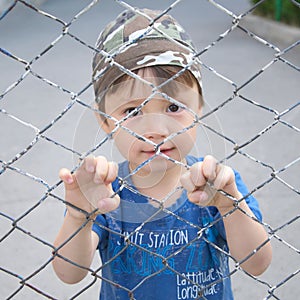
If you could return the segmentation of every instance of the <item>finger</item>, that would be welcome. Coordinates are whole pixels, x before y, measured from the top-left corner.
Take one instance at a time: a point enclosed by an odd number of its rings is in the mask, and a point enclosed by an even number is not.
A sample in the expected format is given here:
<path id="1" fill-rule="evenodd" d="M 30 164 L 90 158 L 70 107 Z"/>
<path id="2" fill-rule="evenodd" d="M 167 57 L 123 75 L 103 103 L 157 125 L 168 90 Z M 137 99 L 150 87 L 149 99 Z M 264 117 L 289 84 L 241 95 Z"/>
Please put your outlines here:
<path id="1" fill-rule="evenodd" d="M 210 200 L 209 196 L 205 190 L 196 190 L 188 194 L 188 196 L 189 200 L 195 204 L 202 206 L 206 206 L 209 202 Z"/>
<path id="2" fill-rule="evenodd" d="M 118 174 L 118 164 L 114 162 L 109 162 L 108 165 L 108 169 L 107 176 L 105 180 L 105 183 L 108 184 L 114 181 L 116 178 Z"/>
<path id="3" fill-rule="evenodd" d="M 195 188 L 195 186 L 191 178 L 191 173 L 192 172 L 188 171 L 186 172 L 181 176 L 180 181 L 184 189 L 186 189 L 187 192 L 192 192 Z"/>
<path id="4" fill-rule="evenodd" d="M 228 185 L 230 185 L 234 180 L 234 175 L 233 171 L 230 167 L 222 165 L 220 165 L 218 169 L 216 178 L 214 182 L 214 187 L 217 189 L 222 189 Z"/>
<path id="5" fill-rule="evenodd" d="M 108 164 L 107 160 L 104 156 L 100 156 L 96 158 L 96 166 L 94 180 L 95 183 L 104 183 L 106 179 L 108 172 Z"/>
<path id="6" fill-rule="evenodd" d="M 67 185 L 69 185 L 73 183 L 74 181 L 73 176 L 69 170 L 65 168 L 62 168 L 59 172 L 59 176 L 62 181 Z"/>
<path id="7" fill-rule="evenodd" d="M 88 155 L 90 156 L 87 156 L 84 160 L 83 166 L 85 170 L 89 173 L 91 173 L 95 172 L 96 162 L 95 157 L 92 155 Z"/>
<path id="8" fill-rule="evenodd" d="M 205 176 L 203 174 L 203 162 L 198 162 L 191 166 L 190 170 L 191 174 L 191 179 L 193 183 L 196 187 L 202 187 L 206 184 L 207 180 Z"/>
<path id="9" fill-rule="evenodd" d="M 214 182 L 217 172 L 217 161 L 213 156 L 209 155 L 208 155 L 203 159 L 202 172 L 203 176 L 208 180 L 206 181 Z"/>
<path id="10" fill-rule="evenodd" d="M 114 210 L 118 207 L 120 203 L 120 199 L 118 195 L 113 196 L 115 197 L 109 198 L 105 198 L 98 201 L 98 205 L 97 206 L 100 212 L 102 213 L 106 213 Z"/>

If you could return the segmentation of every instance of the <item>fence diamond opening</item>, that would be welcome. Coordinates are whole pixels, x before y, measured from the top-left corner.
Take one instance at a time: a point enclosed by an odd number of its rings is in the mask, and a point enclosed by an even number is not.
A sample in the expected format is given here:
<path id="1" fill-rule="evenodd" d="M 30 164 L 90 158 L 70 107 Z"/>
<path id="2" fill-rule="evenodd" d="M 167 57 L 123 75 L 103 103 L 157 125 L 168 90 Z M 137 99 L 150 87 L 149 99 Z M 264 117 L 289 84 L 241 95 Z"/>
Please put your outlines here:
<path id="1" fill-rule="evenodd" d="M 264 217 L 263 222 L 273 246 L 274 258 L 268 271 L 260 277 L 254 277 L 241 270 L 239 262 L 230 257 L 234 293 L 237 299 L 295 299 L 299 296 L 300 250 L 298 234 L 300 227 L 299 141 L 300 125 L 299 121 L 300 35 L 296 28 L 291 42 L 285 43 L 289 38 L 276 40 L 276 34 L 259 35 L 264 23 L 259 18 L 254 25 L 249 21 L 262 1 L 255 5 L 242 1 L 233 4 L 229 1 L 114 1 L 19 1 L 2 1 L 2 10 L 0 14 L 0 61 L 1 69 L 0 92 L 1 151 L 0 182 L 1 191 L 0 224 L 0 299 L 97 299 L 101 282 L 101 263 L 96 258 L 86 278 L 78 285 L 68 286 L 60 282 L 53 273 L 51 263 L 58 249 L 53 246 L 53 240 L 62 221 L 66 203 L 63 196 L 62 184 L 57 175 L 60 168 L 65 166 L 75 170 L 83 158 L 90 154 L 106 154 L 110 159 L 121 160 L 110 139 L 99 131 L 95 122 L 91 73 L 91 60 L 97 35 L 104 25 L 126 7 L 139 13 L 139 8 L 150 7 L 160 9 L 175 16 L 190 31 L 198 50 L 196 56 L 201 60 L 204 86 L 205 114 L 194 122 L 201 124 L 198 132 L 200 143 L 194 150 L 201 156 L 211 152 L 220 161 L 238 169 L 242 174 L 250 191 L 259 201 Z M 161 262 L 176 258 L 175 254 L 170 257 L 159 255 L 150 249 L 143 249 L 148 255 Z M 139 246 L 136 237 L 139 225 L 129 237 L 124 237 L 128 245 Z M 128 299 L 134 299 L 134 290 L 128 290 Z M 300 9 L 299 1 L 291 1 L 296 8 Z M 170 271 L 177 273 L 170 265 L 164 264 Z M 259 250 L 260 244 L 245 260 Z M 161 207 L 166 213 L 173 214 L 167 208 Z M 178 299 L 186 299 L 183 292 Z M 208 228 L 199 228 L 199 234 Z"/>

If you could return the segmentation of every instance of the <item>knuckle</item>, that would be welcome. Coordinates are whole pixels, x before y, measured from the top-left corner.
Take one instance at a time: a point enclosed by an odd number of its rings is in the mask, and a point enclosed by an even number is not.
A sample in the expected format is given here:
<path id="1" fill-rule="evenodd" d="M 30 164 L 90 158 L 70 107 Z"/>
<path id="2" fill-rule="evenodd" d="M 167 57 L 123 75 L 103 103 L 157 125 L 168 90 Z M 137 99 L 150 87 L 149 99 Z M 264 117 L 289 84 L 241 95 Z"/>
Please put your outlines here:
<path id="1" fill-rule="evenodd" d="M 185 173 L 181 176 L 180 180 L 183 187 L 188 191 L 193 191 L 195 187 L 191 179 L 191 175 L 190 171 L 189 171 Z"/>
<path id="2" fill-rule="evenodd" d="M 204 159 L 204 162 L 211 163 L 216 163 L 217 161 L 215 157 L 211 155 L 206 155 Z"/>
<path id="3" fill-rule="evenodd" d="M 192 181 L 196 184 L 200 179 L 201 181 L 202 168 L 202 164 L 203 166 L 202 162 L 199 162 L 195 164 L 190 168 L 191 177 Z"/>

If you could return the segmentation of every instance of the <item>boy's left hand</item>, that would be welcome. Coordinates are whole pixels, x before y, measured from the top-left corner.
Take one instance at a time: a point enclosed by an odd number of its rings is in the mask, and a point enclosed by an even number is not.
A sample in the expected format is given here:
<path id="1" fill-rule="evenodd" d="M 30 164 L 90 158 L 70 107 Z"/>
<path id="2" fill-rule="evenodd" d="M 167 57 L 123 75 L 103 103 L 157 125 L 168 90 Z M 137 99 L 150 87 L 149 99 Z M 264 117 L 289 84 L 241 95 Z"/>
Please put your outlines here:
<path id="1" fill-rule="evenodd" d="M 201 206 L 216 206 L 220 212 L 227 212 L 233 208 L 234 201 L 217 191 L 218 190 L 222 190 L 236 199 L 242 198 L 242 196 L 238 190 L 236 185 L 234 172 L 230 167 L 219 164 L 215 158 L 209 155 L 204 158 L 203 162 L 198 162 L 191 166 L 189 170 L 181 176 L 181 184 L 187 191 L 189 200 L 194 203 Z M 210 182 L 210 186 L 206 184 Z"/>

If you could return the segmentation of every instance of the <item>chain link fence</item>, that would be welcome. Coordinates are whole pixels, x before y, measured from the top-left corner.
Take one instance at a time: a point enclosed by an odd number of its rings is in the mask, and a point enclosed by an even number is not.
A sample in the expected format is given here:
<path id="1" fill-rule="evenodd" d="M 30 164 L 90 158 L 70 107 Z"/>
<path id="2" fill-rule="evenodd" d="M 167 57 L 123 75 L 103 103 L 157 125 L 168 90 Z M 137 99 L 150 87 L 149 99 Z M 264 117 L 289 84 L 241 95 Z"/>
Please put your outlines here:
<path id="1" fill-rule="evenodd" d="M 300 248 L 298 234 L 300 227 L 299 138 L 300 126 L 299 119 L 300 39 L 299 31 L 293 29 L 293 39 L 286 44 L 280 36 L 280 41 L 259 34 L 265 24 L 260 19 L 254 23 L 248 21 L 261 1 L 254 6 L 245 1 L 164 1 L 50 1 L 19 1 L 7 1 L 0 15 L 0 62 L 1 70 L 0 93 L 1 150 L 0 185 L 1 189 L 0 208 L 0 299 L 97 299 L 101 283 L 101 263 L 96 257 L 88 275 L 81 283 L 71 286 L 61 283 L 53 273 L 51 263 L 56 252 L 53 241 L 63 219 L 65 204 L 62 184 L 58 178 L 58 170 L 63 166 L 76 170 L 79 160 L 92 153 L 96 155 L 105 154 L 110 159 L 121 161 L 120 155 L 115 151 L 111 141 L 98 129 L 94 114 L 91 75 L 91 59 L 99 30 L 125 8 L 146 7 L 160 9 L 175 16 L 191 34 L 199 51 L 197 55 L 201 61 L 206 106 L 198 134 L 200 143 L 195 150 L 203 156 L 209 153 L 241 172 L 251 192 L 259 201 L 264 217 L 263 222 L 273 246 L 274 256 L 272 264 L 266 273 L 258 278 L 245 273 L 236 261 L 231 260 L 231 274 L 235 299 L 295 299 L 299 296 Z M 129 244 L 136 245 L 135 239 L 129 239 Z M 296 7 L 300 8 L 299 2 L 292 1 Z M 149 255 L 158 256 L 153 252 L 147 250 Z"/>

